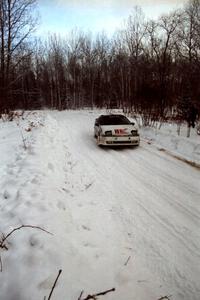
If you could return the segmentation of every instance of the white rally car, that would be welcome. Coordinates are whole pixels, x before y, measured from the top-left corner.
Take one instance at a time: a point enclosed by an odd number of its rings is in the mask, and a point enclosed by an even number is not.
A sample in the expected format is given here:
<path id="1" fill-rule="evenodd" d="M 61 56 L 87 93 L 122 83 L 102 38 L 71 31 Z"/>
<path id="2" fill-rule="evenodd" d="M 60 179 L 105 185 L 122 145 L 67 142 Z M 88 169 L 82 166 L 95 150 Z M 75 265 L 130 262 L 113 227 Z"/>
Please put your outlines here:
<path id="1" fill-rule="evenodd" d="M 137 129 L 134 123 L 130 122 L 130 120 L 123 115 L 119 114 L 111 114 L 109 115 L 102 115 L 98 117 L 95 121 L 94 130 L 94 135 L 97 140 L 97 144 L 100 145 L 111 146 L 124 145 L 128 145 L 132 146 L 136 145 L 138 146 L 140 142 L 140 137 Z"/>

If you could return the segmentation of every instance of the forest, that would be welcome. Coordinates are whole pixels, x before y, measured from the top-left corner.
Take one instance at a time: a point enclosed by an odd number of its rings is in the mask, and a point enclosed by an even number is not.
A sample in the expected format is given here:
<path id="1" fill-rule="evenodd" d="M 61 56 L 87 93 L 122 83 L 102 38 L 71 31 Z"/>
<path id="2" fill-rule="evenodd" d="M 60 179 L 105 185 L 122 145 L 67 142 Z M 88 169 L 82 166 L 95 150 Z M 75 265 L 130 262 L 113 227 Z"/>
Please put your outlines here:
<path id="1" fill-rule="evenodd" d="M 22 109 L 26 110 L 48 108 L 61 110 L 66 109 L 78 109 L 86 107 L 92 108 L 97 107 L 120 108 L 127 112 L 140 113 L 144 118 L 144 123 L 150 120 L 166 120 L 170 118 L 187 122 L 192 127 L 199 116 L 200 106 L 200 0 L 190 0 L 180 9 L 174 10 L 166 15 L 162 15 L 156 20 L 147 19 L 140 7 L 134 7 L 129 16 L 124 22 L 121 27 L 112 37 L 108 37 L 104 31 L 94 36 L 91 32 L 85 32 L 74 25 L 74 30 L 68 33 L 66 27 L 66 37 L 62 37 L 53 33 L 43 37 L 37 37 L 35 31 L 39 24 L 36 0 L 0 0 L 0 114 L 16 109 Z"/>

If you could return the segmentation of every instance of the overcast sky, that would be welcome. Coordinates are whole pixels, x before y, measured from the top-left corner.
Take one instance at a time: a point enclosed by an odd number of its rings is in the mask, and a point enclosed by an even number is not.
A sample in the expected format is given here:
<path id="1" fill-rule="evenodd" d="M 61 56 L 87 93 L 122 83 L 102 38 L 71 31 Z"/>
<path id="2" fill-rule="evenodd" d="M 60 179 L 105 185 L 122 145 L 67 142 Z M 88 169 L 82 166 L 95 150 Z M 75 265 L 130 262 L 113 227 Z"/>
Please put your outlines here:
<path id="1" fill-rule="evenodd" d="M 173 9 L 181 7 L 186 0 L 173 0 L 175 1 L 160 0 L 95 0 L 39 0 L 39 10 L 41 17 L 41 22 L 38 31 L 38 33 L 42 35 L 48 32 L 55 32 L 64 35 L 75 27 L 78 28 L 95 33 L 105 31 L 110 35 L 118 28 L 122 27 L 123 20 L 127 18 L 131 13 L 132 10 L 135 5 L 139 5 L 143 10 L 145 14 L 148 18 L 156 18 L 163 13 L 167 13 Z"/>

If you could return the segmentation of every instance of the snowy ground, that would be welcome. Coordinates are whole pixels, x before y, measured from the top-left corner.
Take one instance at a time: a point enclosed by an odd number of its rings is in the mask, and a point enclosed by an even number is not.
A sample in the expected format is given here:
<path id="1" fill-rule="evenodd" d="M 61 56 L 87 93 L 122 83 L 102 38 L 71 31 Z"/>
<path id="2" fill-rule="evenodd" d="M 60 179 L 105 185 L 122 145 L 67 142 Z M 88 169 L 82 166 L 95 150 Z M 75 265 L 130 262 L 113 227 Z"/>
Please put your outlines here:
<path id="1" fill-rule="evenodd" d="M 19 125 L 15 122 L 4 123 L 0 122 L 0 231 L 6 234 L 14 228 L 24 224 L 40 226 L 54 234 L 50 235 L 37 229 L 24 228 L 14 233 L 8 240 L 8 251 L 0 249 L 3 270 L 0 274 L 0 300 L 27 300 L 43 299 L 48 296 L 59 269 L 63 270 L 51 300 L 77 300 L 82 289 L 86 298 L 89 293 L 94 293 L 115 287 L 116 291 L 99 298 L 111 300 L 155 300 L 168 295 L 173 300 L 200 300 L 199 280 L 200 276 L 200 170 L 174 157 L 169 152 L 200 164 L 199 153 L 200 137 L 193 134 L 191 139 L 179 138 L 167 128 L 158 133 L 150 129 L 141 129 L 142 140 L 140 147 L 119 149 L 98 148 L 93 137 L 93 128 L 94 120 L 98 113 L 90 111 L 68 111 L 62 112 L 44 111 L 25 114 L 25 120 L 20 120 Z M 26 150 L 23 146 L 22 135 L 25 139 Z"/>

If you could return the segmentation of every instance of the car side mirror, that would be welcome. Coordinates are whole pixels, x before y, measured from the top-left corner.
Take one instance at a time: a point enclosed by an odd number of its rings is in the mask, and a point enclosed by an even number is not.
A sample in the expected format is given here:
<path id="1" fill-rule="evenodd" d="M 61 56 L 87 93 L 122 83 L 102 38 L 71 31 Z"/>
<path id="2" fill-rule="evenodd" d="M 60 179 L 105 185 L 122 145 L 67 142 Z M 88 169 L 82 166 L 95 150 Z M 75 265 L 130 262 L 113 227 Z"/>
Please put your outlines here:
<path id="1" fill-rule="evenodd" d="M 131 122 L 131 125 L 135 125 L 135 123 L 133 122 Z"/>

